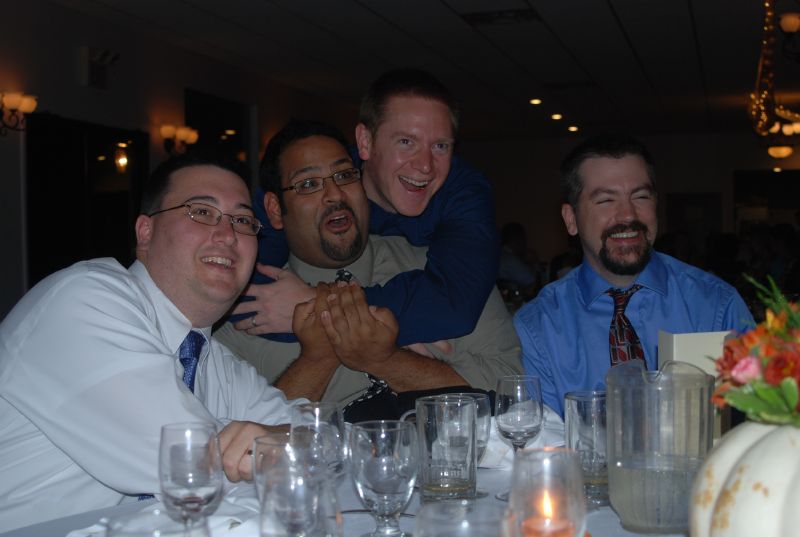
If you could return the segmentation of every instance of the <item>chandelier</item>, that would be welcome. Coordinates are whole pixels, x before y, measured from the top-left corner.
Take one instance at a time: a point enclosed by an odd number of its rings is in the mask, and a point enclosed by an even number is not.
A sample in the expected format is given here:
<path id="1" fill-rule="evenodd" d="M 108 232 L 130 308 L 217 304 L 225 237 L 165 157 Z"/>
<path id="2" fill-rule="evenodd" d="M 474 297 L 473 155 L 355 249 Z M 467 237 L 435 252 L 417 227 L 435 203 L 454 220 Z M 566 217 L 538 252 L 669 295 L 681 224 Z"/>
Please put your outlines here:
<path id="1" fill-rule="evenodd" d="M 800 114 L 777 103 L 775 98 L 774 63 L 776 36 L 775 14 L 773 0 L 764 0 L 765 15 L 762 41 L 755 88 L 749 97 L 748 111 L 755 132 L 764 140 L 768 147 L 767 152 L 774 158 L 785 158 L 793 154 L 793 147 L 800 138 Z M 787 13 L 781 16 L 781 27 L 787 37 L 784 49 L 788 48 L 786 43 L 794 41 L 794 33 L 800 29 L 800 13 Z"/>

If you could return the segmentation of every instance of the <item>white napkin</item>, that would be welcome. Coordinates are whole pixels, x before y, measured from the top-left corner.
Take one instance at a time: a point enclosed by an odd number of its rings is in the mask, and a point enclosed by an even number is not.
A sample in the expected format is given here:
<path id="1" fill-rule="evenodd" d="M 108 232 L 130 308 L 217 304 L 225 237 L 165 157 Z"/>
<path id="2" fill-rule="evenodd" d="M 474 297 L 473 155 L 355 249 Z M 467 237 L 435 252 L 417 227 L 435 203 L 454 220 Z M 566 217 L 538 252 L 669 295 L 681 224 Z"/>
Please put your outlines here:
<path id="1" fill-rule="evenodd" d="M 501 438 L 497 431 L 495 418 L 493 416 L 489 441 L 483 457 L 479 463 L 479 467 L 511 470 L 513 463 L 513 449 L 509 441 Z M 525 448 L 536 448 L 548 446 L 561 446 L 565 445 L 564 434 L 564 423 L 560 415 L 545 405 L 544 410 L 544 422 L 541 434 L 527 444 Z"/>
<path id="2" fill-rule="evenodd" d="M 258 501 L 252 496 L 246 497 L 243 492 L 240 496 L 234 492 L 222 501 L 214 515 L 207 517 L 211 537 L 224 537 L 230 535 L 258 535 Z M 104 537 L 107 518 L 102 518 L 97 523 L 87 527 L 69 532 L 65 537 Z M 159 508 L 163 509 L 163 503 L 150 503 L 140 511 L 145 511 Z"/>

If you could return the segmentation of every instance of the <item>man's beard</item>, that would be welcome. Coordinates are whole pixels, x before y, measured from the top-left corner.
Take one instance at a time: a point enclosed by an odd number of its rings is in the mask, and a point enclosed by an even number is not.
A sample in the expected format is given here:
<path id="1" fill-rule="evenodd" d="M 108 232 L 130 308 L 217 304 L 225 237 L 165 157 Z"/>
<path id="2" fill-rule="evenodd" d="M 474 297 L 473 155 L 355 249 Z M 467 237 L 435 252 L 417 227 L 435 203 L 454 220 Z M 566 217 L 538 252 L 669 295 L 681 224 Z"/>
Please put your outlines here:
<path id="1" fill-rule="evenodd" d="M 641 221 L 635 221 L 627 225 L 619 224 L 606 230 L 602 236 L 602 246 L 599 252 L 599 257 L 604 267 L 613 274 L 620 275 L 636 275 L 643 271 L 650 259 L 652 249 L 652 245 L 651 241 L 647 239 L 648 228 Z M 607 239 L 613 234 L 627 231 L 636 231 L 642 234 L 645 240 L 640 246 L 624 247 L 617 250 L 621 255 L 619 260 L 611 258 L 610 254 L 606 246 Z M 625 261 L 620 259 L 631 252 L 637 252 L 637 257 L 632 261 Z"/>
<path id="2" fill-rule="evenodd" d="M 324 254 L 333 261 L 350 263 L 359 257 L 364 247 L 364 239 L 360 229 L 358 220 L 350 206 L 342 201 L 334 206 L 329 207 L 323 215 L 322 220 L 334 212 L 345 210 L 349 212 L 352 220 L 352 226 L 355 230 L 356 234 L 352 241 L 347 245 L 339 245 L 326 240 L 322 233 L 320 233 L 320 245 Z"/>

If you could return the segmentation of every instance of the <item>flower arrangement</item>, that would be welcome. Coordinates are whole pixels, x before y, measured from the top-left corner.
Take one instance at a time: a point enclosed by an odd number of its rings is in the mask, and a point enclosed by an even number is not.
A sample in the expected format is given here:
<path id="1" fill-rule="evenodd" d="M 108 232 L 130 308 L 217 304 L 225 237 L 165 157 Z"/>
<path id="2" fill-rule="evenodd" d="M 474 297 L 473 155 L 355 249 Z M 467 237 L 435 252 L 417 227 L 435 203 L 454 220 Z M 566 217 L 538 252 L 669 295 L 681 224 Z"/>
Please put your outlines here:
<path id="1" fill-rule="evenodd" d="M 772 424 L 790 424 L 800 427 L 800 396 L 797 391 L 800 380 L 800 306 L 796 303 L 790 303 L 770 277 L 769 288 L 748 277 L 751 283 L 756 286 L 758 298 L 766 305 L 766 319 L 751 330 L 725 342 L 722 356 L 715 361 L 719 384 L 711 400 L 720 408 L 729 405 L 745 413 L 748 419 Z"/>

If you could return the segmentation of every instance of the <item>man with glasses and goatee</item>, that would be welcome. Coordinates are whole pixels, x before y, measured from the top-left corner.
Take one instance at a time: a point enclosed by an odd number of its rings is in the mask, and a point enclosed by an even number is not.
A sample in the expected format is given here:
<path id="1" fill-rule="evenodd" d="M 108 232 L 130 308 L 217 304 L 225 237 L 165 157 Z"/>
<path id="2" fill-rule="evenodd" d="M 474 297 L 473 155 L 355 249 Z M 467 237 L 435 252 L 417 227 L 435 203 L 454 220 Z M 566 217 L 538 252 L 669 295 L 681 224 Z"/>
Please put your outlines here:
<path id="1" fill-rule="evenodd" d="M 225 473 L 231 481 L 251 478 L 250 449 L 253 439 L 269 429 L 265 424 L 289 423 L 291 406 L 283 394 L 211 336 L 211 326 L 223 316 L 247 284 L 255 262 L 260 224 L 253 214 L 247 183 L 235 165 L 194 157 L 178 157 L 155 170 L 142 198 L 142 212 L 136 220 L 137 260 L 127 269 L 111 258 L 91 259 L 54 273 L 31 289 L 0 324 L 0 501 L 0 528 L 5 530 L 138 499 L 159 491 L 158 460 L 160 430 L 163 424 L 178 422 L 208 422 L 219 427 Z"/>

